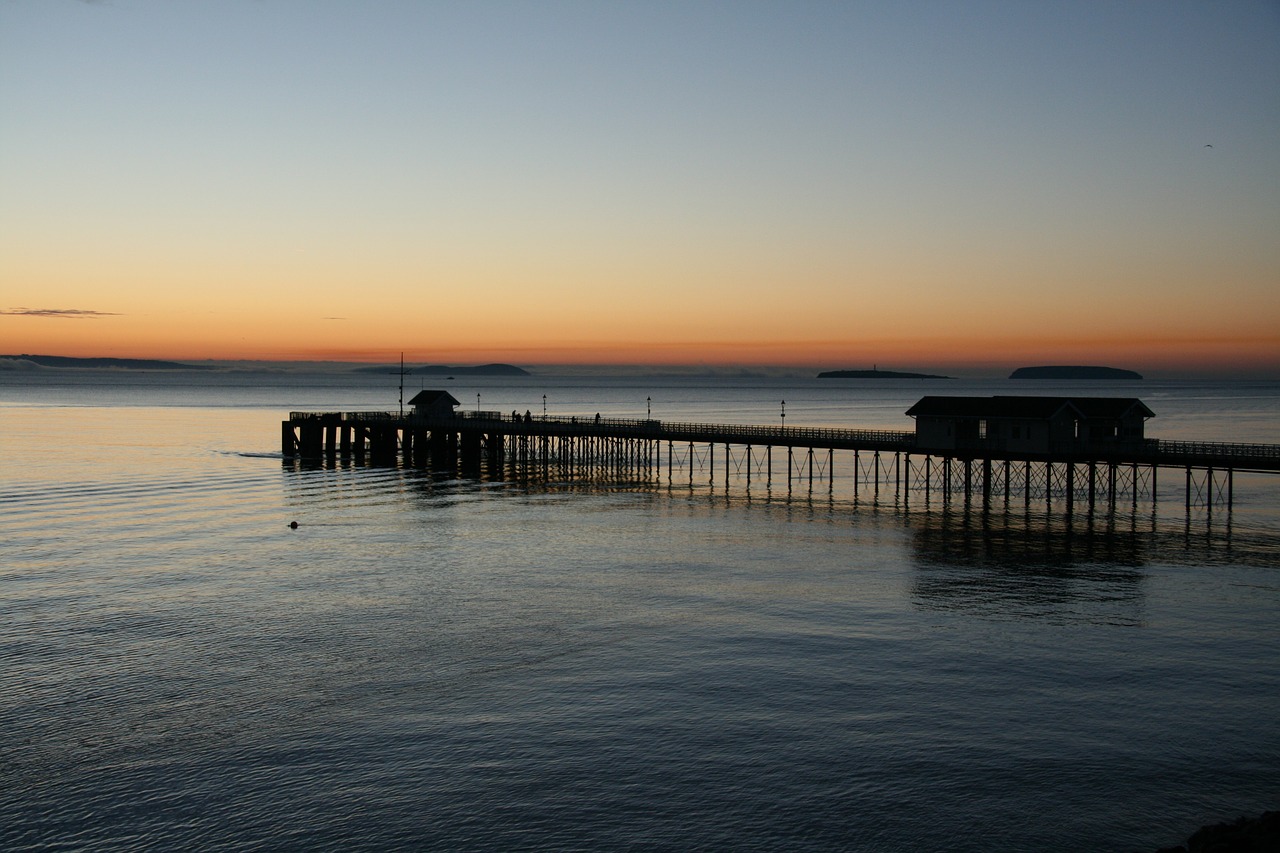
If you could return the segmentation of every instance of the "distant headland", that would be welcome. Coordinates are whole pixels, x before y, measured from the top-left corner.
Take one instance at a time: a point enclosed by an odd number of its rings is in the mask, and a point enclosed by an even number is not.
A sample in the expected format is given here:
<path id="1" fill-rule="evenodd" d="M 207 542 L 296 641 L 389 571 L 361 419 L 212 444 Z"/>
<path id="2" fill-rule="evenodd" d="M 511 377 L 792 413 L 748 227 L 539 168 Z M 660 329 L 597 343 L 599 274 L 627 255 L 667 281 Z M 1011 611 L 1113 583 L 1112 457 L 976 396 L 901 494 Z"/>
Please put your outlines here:
<path id="1" fill-rule="evenodd" d="M 527 376 L 531 375 L 528 371 L 513 365 L 501 363 L 494 363 L 475 366 L 460 366 L 430 365 L 404 369 L 407 375 L 435 375 L 498 376 Z M 355 372 L 366 373 L 399 373 L 399 366 L 356 367 Z"/>
<path id="2" fill-rule="evenodd" d="M 1057 379 L 1080 380 L 1142 380 L 1142 375 L 1134 371 L 1102 366 L 1039 366 L 1018 368 L 1008 378 L 1013 379 Z"/>
<path id="3" fill-rule="evenodd" d="M 11 367 L 81 368 L 98 369 L 158 370 L 207 370 L 212 368 L 201 365 L 195 365 L 159 360 L 101 357 L 89 358 L 22 354 L 20 355 L 0 355 L 0 362 L 16 362 Z"/>
<path id="4" fill-rule="evenodd" d="M 948 379 L 952 377 L 930 374 L 893 371 L 880 371 L 876 369 L 870 370 L 840 370 L 820 372 L 816 378 L 855 379 Z"/>

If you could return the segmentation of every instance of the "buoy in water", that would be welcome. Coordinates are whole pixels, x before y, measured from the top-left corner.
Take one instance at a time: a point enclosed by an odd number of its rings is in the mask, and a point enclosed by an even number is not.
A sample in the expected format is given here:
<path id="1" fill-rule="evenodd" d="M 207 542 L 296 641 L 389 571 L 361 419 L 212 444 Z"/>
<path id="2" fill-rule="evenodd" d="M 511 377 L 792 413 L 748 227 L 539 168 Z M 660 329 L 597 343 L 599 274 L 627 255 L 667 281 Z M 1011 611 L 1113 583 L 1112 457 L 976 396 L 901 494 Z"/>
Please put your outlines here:
<path id="1" fill-rule="evenodd" d="M 290 521 L 289 527 L 292 529 L 297 529 L 299 525 L 297 521 L 296 520 L 291 522 Z"/>

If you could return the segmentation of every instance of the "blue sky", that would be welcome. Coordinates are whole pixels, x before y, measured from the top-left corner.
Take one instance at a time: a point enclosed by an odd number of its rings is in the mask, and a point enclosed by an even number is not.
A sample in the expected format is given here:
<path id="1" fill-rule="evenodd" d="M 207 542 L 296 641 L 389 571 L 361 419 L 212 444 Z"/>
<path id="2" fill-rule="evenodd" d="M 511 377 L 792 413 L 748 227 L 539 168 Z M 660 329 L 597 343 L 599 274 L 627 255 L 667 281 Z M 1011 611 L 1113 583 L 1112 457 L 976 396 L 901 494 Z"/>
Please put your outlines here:
<path id="1" fill-rule="evenodd" d="M 989 356 L 1059 360 L 1095 352 L 1159 366 L 1186 354 L 1241 365 L 1280 360 L 1280 4 L 1259 2 L 665 3 L 191 2 L 0 0 L 0 317 L 0 333 L 16 341 L 188 357 L 204 352 L 252 357 L 369 356 L 418 347 L 424 356 L 492 352 L 513 359 L 776 361 L 978 362 Z M 444 311 L 458 327 L 427 341 L 407 318 Z M 274 329 L 254 315 L 299 306 L 296 329 Z M 504 307 L 505 320 L 466 318 L 479 293 Z M 18 309 L 104 312 L 75 326 Z M 1150 349 L 1124 349 L 1136 326 Z"/>

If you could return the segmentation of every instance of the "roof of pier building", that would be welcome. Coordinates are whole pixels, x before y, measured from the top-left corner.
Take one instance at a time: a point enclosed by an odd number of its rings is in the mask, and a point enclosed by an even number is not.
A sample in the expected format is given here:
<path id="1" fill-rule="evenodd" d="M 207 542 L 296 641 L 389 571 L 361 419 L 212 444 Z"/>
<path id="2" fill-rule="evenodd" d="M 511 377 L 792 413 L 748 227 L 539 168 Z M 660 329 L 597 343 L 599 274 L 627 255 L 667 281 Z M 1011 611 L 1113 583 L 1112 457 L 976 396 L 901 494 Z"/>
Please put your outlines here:
<path id="1" fill-rule="evenodd" d="M 451 409 L 460 405 L 459 401 L 446 391 L 442 390 L 422 390 L 409 401 L 410 405 L 422 410 L 447 408 Z"/>
<path id="2" fill-rule="evenodd" d="M 976 397 L 943 396 L 925 396 L 905 412 L 912 417 L 945 418 L 961 419 L 1052 420 L 1066 413 L 1082 420 L 1117 420 L 1138 416 L 1144 419 L 1154 417 L 1155 413 L 1137 398 L 1008 396 Z"/>

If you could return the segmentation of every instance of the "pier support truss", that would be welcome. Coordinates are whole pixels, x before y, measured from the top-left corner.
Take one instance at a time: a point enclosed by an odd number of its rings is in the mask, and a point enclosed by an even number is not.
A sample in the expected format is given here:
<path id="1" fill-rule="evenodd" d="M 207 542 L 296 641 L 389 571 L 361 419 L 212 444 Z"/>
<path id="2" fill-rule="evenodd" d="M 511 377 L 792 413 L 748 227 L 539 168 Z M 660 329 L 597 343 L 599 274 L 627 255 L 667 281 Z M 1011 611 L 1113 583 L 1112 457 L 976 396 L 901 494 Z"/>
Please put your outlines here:
<path id="1" fill-rule="evenodd" d="M 1081 509 L 1092 511 L 1100 507 L 1116 507 L 1156 501 L 1157 467 L 1150 465 L 979 459 L 907 455 L 905 459 L 905 500 L 915 494 L 926 500 L 1009 507 L 1016 503 L 1028 505 L 1033 502 L 1060 507 L 1065 513 Z"/>

